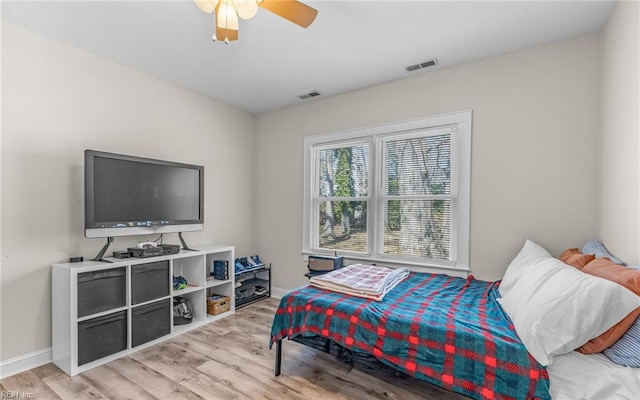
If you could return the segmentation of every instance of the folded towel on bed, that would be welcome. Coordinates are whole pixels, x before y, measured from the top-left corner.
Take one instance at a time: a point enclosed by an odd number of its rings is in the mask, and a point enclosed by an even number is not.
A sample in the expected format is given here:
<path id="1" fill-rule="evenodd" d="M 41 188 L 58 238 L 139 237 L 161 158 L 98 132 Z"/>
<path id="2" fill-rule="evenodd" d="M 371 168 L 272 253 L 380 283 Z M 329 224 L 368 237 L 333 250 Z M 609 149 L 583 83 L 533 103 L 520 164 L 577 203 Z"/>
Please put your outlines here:
<path id="1" fill-rule="evenodd" d="M 343 268 L 329 272 L 323 275 L 315 276 L 310 279 L 310 284 L 320 288 L 360 297 L 381 301 L 388 292 L 409 275 L 409 270 L 406 268 L 392 268 L 361 264 L 354 264 Z"/>

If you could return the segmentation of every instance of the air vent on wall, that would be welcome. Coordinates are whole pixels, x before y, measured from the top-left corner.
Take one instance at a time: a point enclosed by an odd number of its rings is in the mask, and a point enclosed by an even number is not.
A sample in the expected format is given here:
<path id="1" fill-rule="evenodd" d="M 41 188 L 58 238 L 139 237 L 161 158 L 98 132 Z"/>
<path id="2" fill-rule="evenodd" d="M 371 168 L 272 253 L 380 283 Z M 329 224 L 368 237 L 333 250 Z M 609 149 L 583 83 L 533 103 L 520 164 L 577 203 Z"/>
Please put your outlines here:
<path id="1" fill-rule="evenodd" d="M 308 93 L 298 96 L 301 100 L 307 99 L 318 96 L 320 96 L 320 93 L 316 90 L 315 90 Z"/>
<path id="2" fill-rule="evenodd" d="M 430 67 L 438 65 L 438 62 L 435 58 L 424 62 L 409 66 L 405 68 L 407 72 L 410 72 Z"/>

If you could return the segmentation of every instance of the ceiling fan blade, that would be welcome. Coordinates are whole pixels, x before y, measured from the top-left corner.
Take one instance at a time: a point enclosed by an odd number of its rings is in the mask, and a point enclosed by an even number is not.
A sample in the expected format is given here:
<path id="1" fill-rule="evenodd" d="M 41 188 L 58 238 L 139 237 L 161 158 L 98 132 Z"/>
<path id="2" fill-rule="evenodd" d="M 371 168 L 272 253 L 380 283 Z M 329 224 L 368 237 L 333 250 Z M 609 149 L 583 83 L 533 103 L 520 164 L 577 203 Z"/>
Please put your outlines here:
<path id="1" fill-rule="evenodd" d="M 217 5 L 217 0 L 214 1 L 210 0 L 194 0 L 194 1 L 199 8 L 204 12 L 208 13 L 212 13 L 216 7 Z"/>
<path id="2" fill-rule="evenodd" d="M 221 41 L 225 41 L 225 39 L 229 41 L 233 41 L 238 40 L 238 30 L 234 30 L 222 28 L 216 26 L 216 36 L 217 40 Z"/>
<path id="3" fill-rule="evenodd" d="M 266 0 L 257 3 L 259 6 L 271 12 L 296 24 L 304 28 L 308 27 L 315 19 L 317 15 L 317 10 L 302 3 L 294 0 Z"/>

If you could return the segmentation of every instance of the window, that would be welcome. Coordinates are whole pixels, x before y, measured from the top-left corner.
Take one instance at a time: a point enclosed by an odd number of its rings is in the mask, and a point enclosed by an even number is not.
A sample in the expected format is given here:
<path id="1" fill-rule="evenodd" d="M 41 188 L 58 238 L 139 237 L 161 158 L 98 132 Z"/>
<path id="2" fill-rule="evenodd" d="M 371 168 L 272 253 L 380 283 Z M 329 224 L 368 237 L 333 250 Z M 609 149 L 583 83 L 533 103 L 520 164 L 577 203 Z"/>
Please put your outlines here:
<path id="1" fill-rule="evenodd" d="M 314 190 L 314 211 L 317 229 L 317 237 L 316 248 L 322 249 L 338 250 L 359 253 L 368 253 L 367 228 L 367 215 L 369 199 L 368 188 L 369 142 L 357 142 L 315 147 L 314 151 L 317 164 L 313 179 L 318 191 Z"/>
<path id="2" fill-rule="evenodd" d="M 451 236 L 452 206 L 455 199 L 451 183 L 452 154 L 451 154 L 453 134 L 452 129 L 442 129 L 419 131 L 412 134 L 380 140 L 382 148 L 382 192 L 378 194 L 380 212 L 378 222 L 382 230 L 381 253 L 387 255 L 395 255 L 449 261 L 451 256 Z"/>
<path id="3" fill-rule="evenodd" d="M 305 174 L 303 251 L 307 253 L 338 253 L 348 258 L 468 270 L 471 111 L 400 122 L 387 125 L 305 138 Z"/>

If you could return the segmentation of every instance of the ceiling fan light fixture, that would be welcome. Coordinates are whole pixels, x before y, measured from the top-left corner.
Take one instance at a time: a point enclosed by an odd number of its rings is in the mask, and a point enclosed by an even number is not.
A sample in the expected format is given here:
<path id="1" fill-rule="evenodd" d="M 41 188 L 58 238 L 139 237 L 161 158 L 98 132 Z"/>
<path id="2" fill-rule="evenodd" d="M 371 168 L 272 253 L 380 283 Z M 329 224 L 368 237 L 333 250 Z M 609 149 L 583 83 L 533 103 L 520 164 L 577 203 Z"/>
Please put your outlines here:
<path id="1" fill-rule="evenodd" d="M 301 27 L 306 28 L 314 21 L 317 15 L 317 10 L 302 3 L 296 0 L 194 0 L 197 6 L 206 13 L 214 14 L 214 28 L 215 32 L 212 38 L 213 41 L 223 40 L 227 43 L 238 40 L 239 23 L 238 18 L 249 19 L 255 16 L 259 8 L 263 8 Z"/>
<path id="2" fill-rule="evenodd" d="M 231 0 L 221 0 L 218 6 L 217 13 L 217 26 L 224 29 L 233 30 L 239 30 L 238 16 Z"/>
<path id="3" fill-rule="evenodd" d="M 258 8 L 258 3 L 254 0 L 233 0 L 234 5 L 238 16 L 243 19 L 248 19 L 253 18 L 257 14 Z"/>

